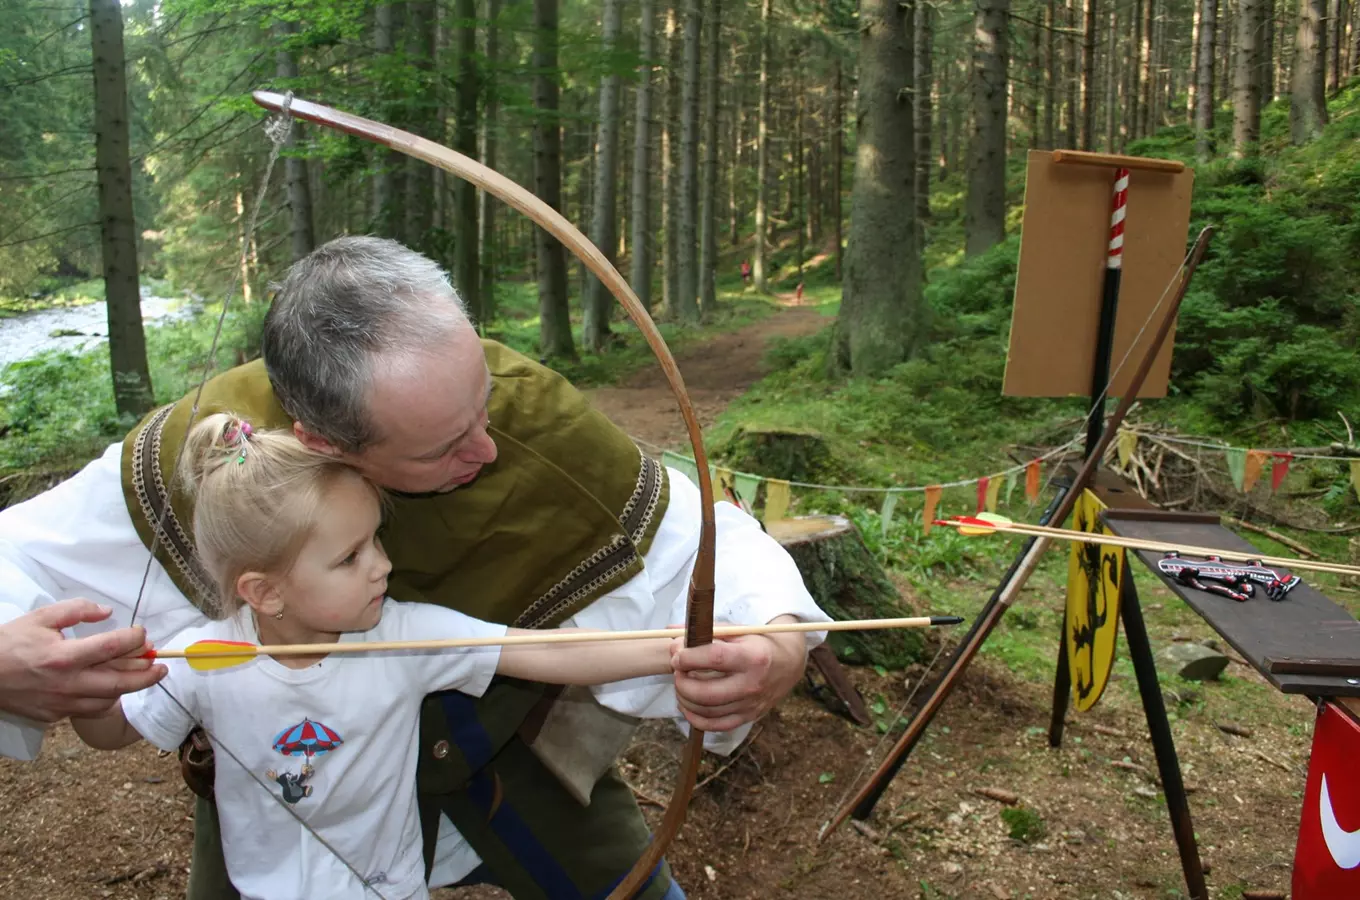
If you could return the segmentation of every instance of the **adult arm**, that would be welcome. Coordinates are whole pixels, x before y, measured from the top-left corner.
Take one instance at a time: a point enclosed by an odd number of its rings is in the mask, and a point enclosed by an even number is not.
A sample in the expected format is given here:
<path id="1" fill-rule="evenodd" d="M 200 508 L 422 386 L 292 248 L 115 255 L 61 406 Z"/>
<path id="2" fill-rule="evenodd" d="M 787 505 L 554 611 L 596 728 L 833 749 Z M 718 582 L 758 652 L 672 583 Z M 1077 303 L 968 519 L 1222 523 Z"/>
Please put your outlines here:
<path id="1" fill-rule="evenodd" d="M 688 671 L 668 677 L 631 680 L 593 688 L 598 701 L 623 714 L 642 717 L 671 717 L 692 722 L 707 731 L 706 747 L 717 752 L 728 752 L 739 744 L 755 720 L 779 701 L 803 675 L 807 651 L 825 640 L 824 631 L 802 635 L 746 636 L 686 655 L 687 664 L 719 673 L 717 678 Z M 715 622 L 731 624 L 756 624 L 777 621 L 830 621 L 811 598 L 791 557 L 753 518 L 728 502 L 716 504 Z M 612 630 L 666 627 L 685 620 L 689 581 L 697 556 L 700 521 L 700 492 L 681 472 L 670 470 L 670 501 L 645 559 L 645 571 L 576 614 L 568 625 Z"/>
<path id="2" fill-rule="evenodd" d="M 121 444 L 115 444 L 70 479 L 28 501 L 0 511 L 0 622 L 8 623 L 62 600 L 80 598 L 113 611 L 106 617 L 84 616 L 60 628 L 67 638 L 83 638 L 115 632 L 129 625 L 138 596 L 143 597 L 135 621 L 145 629 L 143 639 L 159 646 L 187 626 L 204 620 L 153 559 L 148 571 L 149 552 L 137 536 L 123 498 L 120 469 Z M 32 715 L 46 720 L 63 714 L 59 708 L 51 707 L 23 715 L 0 708 L 0 755 L 27 760 L 38 755 L 44 728 Z M 65 681 L 69 672 L 52 676 Z M 130 632 L 121 638 L 136 640 Z"/>

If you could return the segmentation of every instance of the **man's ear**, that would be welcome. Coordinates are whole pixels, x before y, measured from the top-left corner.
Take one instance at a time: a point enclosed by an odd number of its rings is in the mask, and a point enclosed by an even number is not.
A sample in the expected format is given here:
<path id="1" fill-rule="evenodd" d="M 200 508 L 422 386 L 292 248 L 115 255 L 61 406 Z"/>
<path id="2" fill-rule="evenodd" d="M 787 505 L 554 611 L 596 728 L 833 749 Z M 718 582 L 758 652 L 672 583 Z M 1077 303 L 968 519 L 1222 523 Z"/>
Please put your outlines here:
<path id="1" fill-rule="evenodd" d="M 294 421 L 293 426 L 293 432 L 296 438 L 306 447 L 314 452 L 329 456 L 340 456 L 342 451 L 326 439 L 309 431 L 302 423 Z"/>
<path id="2" fill-rule="evenodd" d="M 238 577 L 236 584 L 237 595 L 258 614 L 272 617 L 283 610 L 282 599 L 269 578 L 261 572 L 246 572 Z"/>

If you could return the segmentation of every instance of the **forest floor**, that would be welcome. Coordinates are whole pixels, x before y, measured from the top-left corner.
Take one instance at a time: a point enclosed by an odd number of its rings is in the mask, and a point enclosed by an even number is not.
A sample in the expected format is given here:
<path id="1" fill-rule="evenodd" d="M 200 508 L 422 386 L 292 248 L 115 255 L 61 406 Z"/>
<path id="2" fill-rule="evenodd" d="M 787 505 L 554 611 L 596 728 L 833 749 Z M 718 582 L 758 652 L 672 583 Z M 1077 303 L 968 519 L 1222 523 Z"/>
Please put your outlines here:
<path id="1" fill-rule="evenodd" d="M 1051 750 L 1046 741 L 1061 590 L 1053 574 L 1041 575 L 971 667 L 865 828 L 844 827 L 819 844 L 817 831 L 860 777 L 881 736 L 831 713 L 801 687 L 755 727 L 752 738 L 730 758 L 706 758 L 688 820 L 668 856 L 691 899 L 980 898 L 1183 898 L 1184 885 L 1130 668 L 1121 660 L 1099 707 L 1071 717 L 1064 748 Z M 113 754 L 87 750 L 65 724 L 55 726 L 35 764 L 0 763 L 0 899 L 182 898 L 192 840 L 192 797 L 180 779 L 177 760 L 143 745 Z M 1280 695 L 1250 668 L 1233 664 L 1218 683 L 1177 685 L 1172 724 L 1213 898 L 1239 898 L 1244 889 L 1287 890 L 1310 740 L 1313 709 L 1305 699 Z M 679 361 L 704 424 L 761 375 L 760 354 L 770 336 L 810 334 L 829 321 L 815 308 L 790 308 L 747 328 L 692 346 Z M 649 370 L 593 393 L 594 401 L 637 439 L 683 450 L 686 442 L 668 388 Z M 648 723 L 623 757 L 623 772 L 655 820 L 671 789 L 681 741 L 669 723 Z M 1173 641 L 1213 637 L 1201 620 L 1150 581 L 1140 583 L 1154 649 Z M 885 722 L 893 719 L 926 666 L 904 673 L 855 668 L 849 674 Z M 1010 838 L 1000 804 L 975 792 L 984 787 L 1013 792 L 1026 812 L 1026 840 Z M 972 579 L 948 584 L 950 611 L 969 616 L 979 609 L 991 585 Z M 481 900 L 508 895 L 478 887 L 436 897 Z M 907 607 L 926 607 L 907 583 L 898 581 Z M 1250 738 L 1225 733 L 1224 723 L 1250 731 Z"/>

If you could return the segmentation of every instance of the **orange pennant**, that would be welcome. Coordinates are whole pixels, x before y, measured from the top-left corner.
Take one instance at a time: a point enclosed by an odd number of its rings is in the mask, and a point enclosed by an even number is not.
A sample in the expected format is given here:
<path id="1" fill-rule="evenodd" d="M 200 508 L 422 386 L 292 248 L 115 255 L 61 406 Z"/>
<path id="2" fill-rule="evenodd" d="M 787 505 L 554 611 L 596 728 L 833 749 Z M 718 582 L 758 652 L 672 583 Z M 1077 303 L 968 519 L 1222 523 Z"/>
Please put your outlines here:
<path id="1" fill-rule="evenodd" d="M 1025 488 L 1027 501 L 1032 505 L 1038 502 L 1040 491 L 1040 461 L 1036 459 L 1030 462 L 1026 468 L 1026 484 Z"/>
<path id="2" fill-rule="evenodd" d="M 1244 469 L 1243 492 L 1250 492 L 1259 479 L 1266 461 L 1269 455 L 1265 450 L 1250 449 L 1247 453 Z"/>
<path id="3" fill-rule="evenodd" d="M 933 526 L 939 501 L 941 497 L 942 490 L 939 485 L 932 485 L 925 488 L 925 503 L 923 513 L 923 533 L 928 534 Z"/>

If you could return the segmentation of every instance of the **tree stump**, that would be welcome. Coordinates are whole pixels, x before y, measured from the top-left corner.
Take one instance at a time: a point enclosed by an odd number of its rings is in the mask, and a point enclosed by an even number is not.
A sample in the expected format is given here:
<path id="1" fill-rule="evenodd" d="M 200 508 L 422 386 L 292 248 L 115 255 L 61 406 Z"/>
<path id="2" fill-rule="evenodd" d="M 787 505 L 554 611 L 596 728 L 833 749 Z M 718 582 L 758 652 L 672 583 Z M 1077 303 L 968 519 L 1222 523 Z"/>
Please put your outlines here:
<path id="1" fill-rule="evenodd" d="M 837 620 L 898 617 L 910 614 L 887 575 L 868 550 L 851 521 L 836 514 L 783 519 L 765 524 L 767 530 L 792 556 L 812 597 L 827 614 Z M 837 658 L 848 664 L 877 665 L 892 669 L 901 669 L 923 658 L 924 641 L 919 631 L 912 629 L 832 633 L 827 640 Z"/>
<path id="2" fill-rule="evenodd" d="M 759 473 L 764 476 L 794 481 L 813 481 L 829 472 L 833 462 L 831 453 L 823 437 L 812 431 L 739 428 L 723 449 L 721 454 L 727 465 L 739 471 Z"/>

